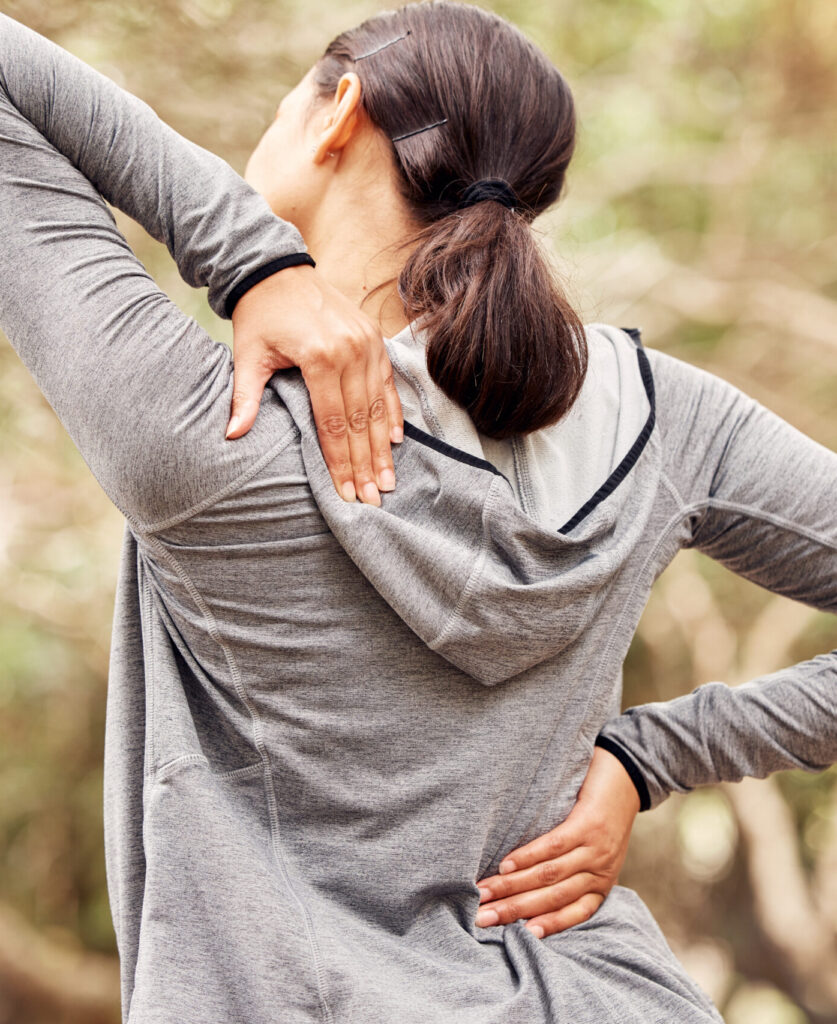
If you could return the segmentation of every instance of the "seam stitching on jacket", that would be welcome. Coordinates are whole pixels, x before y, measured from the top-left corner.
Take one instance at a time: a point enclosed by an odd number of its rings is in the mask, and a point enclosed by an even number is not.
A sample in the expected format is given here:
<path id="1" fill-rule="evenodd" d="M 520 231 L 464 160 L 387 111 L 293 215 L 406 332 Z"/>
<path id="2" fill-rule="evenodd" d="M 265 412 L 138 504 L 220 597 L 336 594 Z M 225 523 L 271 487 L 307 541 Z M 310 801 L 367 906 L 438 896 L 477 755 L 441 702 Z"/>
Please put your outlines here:
<path id="1" fill-rule="evenodd" d="M 661 469 L 660 474 L 662 480 L 667 486 L 671 494 L 674 498 L 678 506 L 685 508 L 686 504 L 674 482 L 670 478 L 665 470 L 666 469 Z"/>
<path id="2" fill-rule="evenodd" d="M 155 652 L 154 631 L 152 627 L 153 599 L 146 569 L 142 566 L 142 582 L 143 602 L 145 606 L 145 620 L 142 626 L 143 642 L 147 639 L 151 657 L 147 669 L 147 675 L 145 679 L 146 715 L 148 722 L 148 732 L 144 746 L 146 761 L 143 767 L 143 774 L 147 779 L 153 775 L 156 758 L 155 740 L 156 732 L 156 719 L 155 678 L 154 672 L 155 660 Z M 139 562 L 141 556 L 137 550 L 137 557 Z"/>
<path id="3" fill-rule="evenodd" d="M 298 432 L 296 425 L 292 424 L 288 431 L 284 434 L 278 442 L 231 482 L 227 484 L 219 491 L 200 501 L 183 512 L 178 513 L 158 522 L 147 525 L 138 525 L 138 532 L 147 535 L 153 534 L 182 523 L 222 500 L 251 478 L 273 458 L 280 454 Z"/>
<path id="4" fill-rule="evenodd" d="M 714 498 L 708 498 L 691 504 L 682 509 L 684 518 L 691 514 L 704 508 L 718 509 L 746 514 L 751 518 L 770 523 L 788 531 L 807 538 L 832 550 L 837 551 L 837 543 L 812 530 L 800 526 L 784 518 L 748 505 Z"/>
<path id="5" fill-rule="evenodd" d="M 214 771 L 208 758 L 203 754 L 187 754 L 176 757 L 160 766 L 155 773 L 153 781 L 157 782 L 164 781 L 174 775 L 182 767 L 187 767 L 191 765 L 206 766 L 215 777 L 225 779 L 247 778 L 251 776 L 256 776 L 262 772 L 263 767 L 261 762 L 249 764 L 238 768 L 221 771 Z"/>
<path id="6" fill-rule="evenodd" d="M 512 460 L 522 506 L 526 514 L 535 518 L 533 513 L 534 503 L 531 487 L 531 481 L 521 439 L 517 436 L 512 439 Z"/>
<path id="7" fill-rule="evenodd" d="M 157 769 L 154 774 L 153 779 L 155 783 L 164 781 L 176 773 L 180 767 L 197 764 L 209 764 L 207 758 L 201 754 L 186 754 L 174 758 L 166 762 Z"/>
<path id="8" fill-rule="evenodd" d="M 275 860 L 288 889 L 300 911 L 306 928 L 322 1018 L 328 1024 L 333 1024 L 333 1018 L 325 993 L 324 968 L 309 909 L 294 887 L 279 844 L 279 821 L 273 773 L 263 734 L 261 718 L 242 680 L 239 668 L 232 652 L 222 637 L 213 613 L 185 569 L 157 537 L 148 536 L 148 543 L 157 552 L 158 556 L 172 567 L 206 621 L 209 635 L 221 649 L 236 693 L 249 714 L 253 732 L 253 738 L 260 760 L 271 830 L 271 844 Z"/>

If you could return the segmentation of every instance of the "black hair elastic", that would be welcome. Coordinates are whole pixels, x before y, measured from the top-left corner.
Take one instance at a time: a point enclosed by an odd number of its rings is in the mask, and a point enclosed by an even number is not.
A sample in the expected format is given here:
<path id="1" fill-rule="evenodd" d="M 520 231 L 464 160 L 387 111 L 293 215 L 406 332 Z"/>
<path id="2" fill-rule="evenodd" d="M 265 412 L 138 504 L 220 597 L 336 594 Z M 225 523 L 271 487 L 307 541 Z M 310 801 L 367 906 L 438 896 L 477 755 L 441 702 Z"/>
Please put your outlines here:
<path id="1" fill-rule="evenodd" d="M 461 195 L 458 205 L 459 210 L 480 202 L 488 200 L 498 202 L 510 209 L 514 209 L 519 205 L 519 201 L 512 187 L 503 179 L 493 178 L 486 178 L 468 185 Z"/>

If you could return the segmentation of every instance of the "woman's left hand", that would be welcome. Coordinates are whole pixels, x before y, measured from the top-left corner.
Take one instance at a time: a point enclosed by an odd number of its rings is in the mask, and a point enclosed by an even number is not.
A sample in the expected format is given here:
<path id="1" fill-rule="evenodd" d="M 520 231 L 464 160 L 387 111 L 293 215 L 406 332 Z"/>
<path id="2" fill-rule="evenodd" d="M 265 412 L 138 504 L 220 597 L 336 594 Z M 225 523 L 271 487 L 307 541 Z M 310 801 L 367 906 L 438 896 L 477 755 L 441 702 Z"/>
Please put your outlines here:
<path id="1" fill-rule="evenodd" d="M 500 864 L 501 873 L 479 880 L 477 884 L 483 891 L 475 923 L 481 927 L 528 919 L 526 927 L 541 938 L 564 930 L 588 919 L 596 912 L 617 880 L 626 855 L 632 826 L 640 805 L 639 797 L 630 776 L 617 758 L 601 747 L 595 747 L 591 763 L 575 804 L 567 818 L 554 829 L 508 854 Z"/>
<path id="2" fill-rule="evenodd" d="M 275 371 L 298 365 L 307 386 L 323 455 L 338 493 L 346 500 L 380 504 L 379 490 L 390 491 L 396 485 L 390 444 L 403 440 L 403 415 L 391 365 L 379 326 L 313 268 L 301 265 L 280 270 L 254 286 L 240 298 L 232 314 L 234 334 L 233 387 L 231 414 L 226 437 L 235 440 L 248 432 L 256 419 L 265 385 Z"/>

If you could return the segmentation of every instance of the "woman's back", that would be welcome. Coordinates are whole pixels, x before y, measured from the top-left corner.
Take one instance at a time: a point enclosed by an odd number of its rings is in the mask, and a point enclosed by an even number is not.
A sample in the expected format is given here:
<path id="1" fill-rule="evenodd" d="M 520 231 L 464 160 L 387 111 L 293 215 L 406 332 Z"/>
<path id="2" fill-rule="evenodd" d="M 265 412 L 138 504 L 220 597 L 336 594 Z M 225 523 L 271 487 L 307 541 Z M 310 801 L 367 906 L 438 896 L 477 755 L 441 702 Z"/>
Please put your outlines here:
<path id="1" fill-rule="evenodd" d="M 162 529 L 126 540 L 125 595 L 132 594 L 135 557 L 142 606 L 126 601 L 112 674 L 110 720 L 145 738 L 145 781 L 139 777 L 140 752 L 112 729 L 108 739 L 108 797 L 112 813 L 124 799 L 127 779 L 145 808 L 141 847 L 122 848 L 118 814 L 109 825 L 111 888 L 128 894 L 120 946 L 137 1019 L 192 1019 L 195 996 L 219 1000 L 219 1019 L 242 1000 L 242 1019 L 263 1020 L 269 992 L 282 991 L 283 1020 L 312 1019 L 316 992 L 325 1019 L 361 1021 L 581 1021 L 605 1020 L 717 1020 L 708 1002 L 677 963 L 638 896 L 617 886 L 589 923 L 539 941 L 519 923 L 478 930 L 476 878 L 492 873 L 506 852 L 553 827 L 570 811 L 602 725 L 620 711 L 622 662 L 652 583 L 704 516 L 718 466 L 732 479 L 724 507 L 732 513 L 755 452 L 751 435 L 729 443 L 758 406 L 723 381 L 656 352 L 645 353 L 628 334 L 605 327 L 612 341 L 594 338 L 592 344 L 622 343 L 635 360 L 653 412 L 588 513 L 566 533 L 541 526 L 521 511 L 509 482 L 487 463 L 411 429 L 395 456 L 400 485 L 378 508 L 342 503 L 323 464 L 304 386 L 297 373 L 276 375 L 260 415 L 283 445 L 216 502 Z M 751 531 L 738 538 L 725 557 L 755 564 Z M 803 456 L 834 459 L 805 439 Z M 135 885 L 143 860 L 148 873 L 144 894 Z M 124 943 L 139 950 L 135 977 Z M 778 567 L 787 537 L 772 539 Z M 779 440 L 799 442 L 779 420 Z M 144 684 L 147 707 L 134 706 Z"/>

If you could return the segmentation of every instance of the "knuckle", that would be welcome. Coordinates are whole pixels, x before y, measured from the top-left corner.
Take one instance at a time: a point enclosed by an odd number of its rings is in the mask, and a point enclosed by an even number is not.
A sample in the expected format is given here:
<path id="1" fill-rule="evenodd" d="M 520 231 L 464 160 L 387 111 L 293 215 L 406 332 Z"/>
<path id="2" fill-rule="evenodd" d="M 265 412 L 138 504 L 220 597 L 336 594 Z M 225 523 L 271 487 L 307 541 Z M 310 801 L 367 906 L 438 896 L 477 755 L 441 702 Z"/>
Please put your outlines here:
<path id="1" fill-rule="evenodd" d="M 562 877 L 560 866 L 556 861 L 546 861 L 539 866 L 538 871 L 538 879 L 542 886 L 551 886 L 561 881 Z"/>
<path id="2" fill-rule="evenodd" d="M 368 418 L 366 413 L 362 410 L 357 410 L 350 414 L 348 422 L 350 431 L 355 434 L 365 432 L 368 428 Z"/>
<path id="3" fill-rule="evenodd" d="M 347 425 L 345 418 L 339 415 L 331 415 L 323 418 L 319 426 L 319 430 L 326 436 L 331 439 L 337 439 L 345 437 Z"/>
<path id="4" fill-rule="evenodd" d="M 515 921 L 523 916 L 523 908 L 517 900 L 510 900 L 505 903 L 501 913 L 501 918 L 509 922 Z"/>
<path id="5" fill-rule="evenodd" d="M 357 479 L 361 485 L 370 481 L 374 483 L 374 474 L 371 465 L 367 462 L 363 462 L 354 466 L 354 472 Z"/>
<path id="6" fill-rule="evenodd" d="M 568 901 L 568 897 L 565 884 L 560 882 L 554 884 L 549 887 L 549 895 L 551 900 L 555 906 L 564 906 Z"/>
<path id="7" fill-rule="evenodd" d="M 374 422 L 380 421 L 386 418 L 387 414 L 386 405 L 383 396 L 377 396 L 372 402 L 369 407 L 369 419 Z"/>
<path id="8" fill-rule="evenodd" d="M 383 385 L 384 389 L 388 391 L 392 391 L 396 389 L 393 372 L 390 370 L 384 374 L 383 379 Z"/>
<path id="9" fill-rule="evenodd" d="M 347 334 L 344 344 L 353 357 L 358 358 L 364 356 L 367 352 L 370 346 L 369 336 L 363 330 L 351 332 Z"/>
<path id="10" fill-rule="evenodd" d="M 562 835 L 556 833 L 548 836 L 547 848 L 549 853 L 553 855 L 558 855 L 562 853 L 564 848 L 564 844 Z"/>
<path id="11" fill-rule="evenodd" d="M 351 463 L 347 458 L 343 457 L 329 461 L 328 466 L 332 474 L 338 478 L 342 483 L 348 480 L 352 480 L 353 473 Z"/>
<path id="12" fill-rule="evenodd" d="M 582 920 L 589 920 L 598 908 L 601 902 L 596 896 L 590 896 L 583 898 L 580 904 L 580 915 L 582 916 Z"/>
<path id="13" fill-rule="evenodd" d="M 233 405 L 237 408 L 250 404 L 252 400 L 251 395 L 247 391 L 242 388 L 236 388 L 233 392 L 232 401 Z"/>
<path id="14" fill-rule="evenodd" d="M 307 375 L 321 375 L 335 372 L 337 365 L 332 351 L 324 346 L 318 345 L 309 350 L 305 359 L 305 370 Z"/>
<path id="15" fill-rule="evenodd" d="M 254 362 L 255 368 L 259 370 L 262 375 L 269 376 L 274 373 L 276 368 L 275 364 L 277 360 L 277 354 L 268 349 L 261 352 Z"/>

